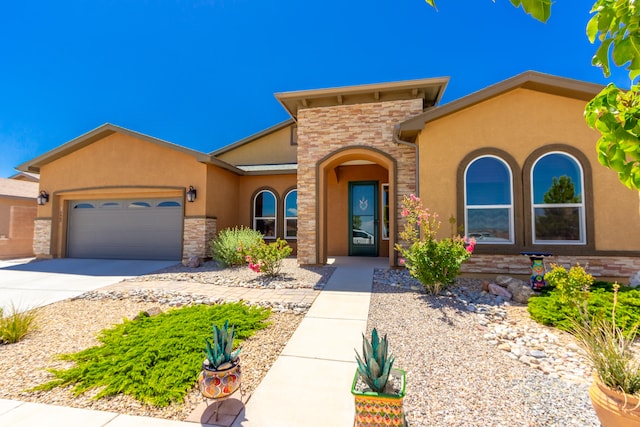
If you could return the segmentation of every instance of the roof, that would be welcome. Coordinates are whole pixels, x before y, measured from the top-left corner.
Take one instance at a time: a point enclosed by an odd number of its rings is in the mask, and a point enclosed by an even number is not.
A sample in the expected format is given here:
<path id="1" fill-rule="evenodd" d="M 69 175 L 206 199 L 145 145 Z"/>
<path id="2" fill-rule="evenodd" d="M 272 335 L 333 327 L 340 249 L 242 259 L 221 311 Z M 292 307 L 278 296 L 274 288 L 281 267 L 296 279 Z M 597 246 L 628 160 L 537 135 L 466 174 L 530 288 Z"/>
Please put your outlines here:
<path id="1" fill-rule="evenodd" d="M 416 80 L 342 87 L 323 89 L 276 93 L 275 96 L 278 100 L 294 119 L 297 118 L 299 109 L 380 102 L 410 99 L 423 99 L 423 109 L 437 104 L 440 100 L 448 82 L 449 77 L 441 77 Z"/>
<path id="2" fill-rule="evenodd" d="M 9 177 L 9 179 L 10 179 L 33 182 L 39 182 L 40 177 L 38 173 L 23 172 L 19 172 Z"/>
<path id="3" fill-rule="evenodd" d="M 284 121 L 238 141 L 223 147 L 210 153 L 211 156 L 218 156 L 235 149 L 239 147 L 250 143 L 256 140 L 268 135 L 276 132 L 282 129 L 291 125 L 295 124 L 295 120 L 291 119 L 288 119 Z"/>
<path id="4" fill-rule="evenodd" d="M 0 196 L 4 196 L 24 198 L 32 198 L 35 200 L 38 194 L 39 188 L 39 183 L 6 178 L 0 178 Z"/>
<path id="5" fill-rule="evenodd" d="M 45 165 L 93 143 L 115 133 L 121 133 L 190 155 L 194 157 L 199 161 L 205 163 L 210 163 L 242 175 L 242 171 L 226 163 L 207 154 L 171 143 L 160 139 L 137 132 L 111 124 L 107 123 L 51 150 L 46 153 L 20 165 L 16 169 L 25 172 L 32 172 L 39 173 L 41 167 Z"/>
<path id="6" fill-rule="evenodd" d="M 396 128 L 399 138 L 413 140 L 424 127 L 426 123 L 454 113 L 497 96 L 518 88 L 524 88 L 561 96 L 588 101 L 603 89 L 602 85 L 572 79 L 531 71 L 527 71 L 518 75 L 451 102 L 447 104 L 429 109 L 423 113 L 418 115 L 399 124 Z"/>

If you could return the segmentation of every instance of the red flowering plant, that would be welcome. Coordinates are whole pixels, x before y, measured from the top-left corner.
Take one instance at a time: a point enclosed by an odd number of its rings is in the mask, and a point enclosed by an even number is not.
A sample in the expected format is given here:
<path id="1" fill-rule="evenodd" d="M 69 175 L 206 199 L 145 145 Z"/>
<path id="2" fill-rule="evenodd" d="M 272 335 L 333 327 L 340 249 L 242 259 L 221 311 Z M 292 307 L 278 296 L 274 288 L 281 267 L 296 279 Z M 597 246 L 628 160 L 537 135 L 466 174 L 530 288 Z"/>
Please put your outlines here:
<path id="1" fill-rule="evenodd" d="M 402 204 L 403 208 L 401 214 L 406 220 L 404 227 L 400 234 L 403 244 L 396 244 L 395 248 L 404 259 L 404 263 L 413 277 L 420 281 L 427 292 L 433 294 L 438 294 L 447 287 L 453 284 L 460 271 L 462 263 L 469 259 L 475 247 L 475 240 L 463 238 L 458 235 L 453 235 L 447 238 L 437 239 L 437 234 L 441 224 L 437 213 L 430 212 L 428 208 L 424 208 L 419 198 L 413 194 L 409 196 L 404 196 Z"/>
<path id="2" fill-rule="evenodd" d="M 248 264 L 250 269 L 257 273 L 263 273 L 270 277 L 274 277 L 280 274 L 283 259 L 291 255 L 292 249 L 286 241 L 278 238 L 275 242 L 268 244 L 262 241 L 245 249 L 246 257 L 245 259 Z"/>

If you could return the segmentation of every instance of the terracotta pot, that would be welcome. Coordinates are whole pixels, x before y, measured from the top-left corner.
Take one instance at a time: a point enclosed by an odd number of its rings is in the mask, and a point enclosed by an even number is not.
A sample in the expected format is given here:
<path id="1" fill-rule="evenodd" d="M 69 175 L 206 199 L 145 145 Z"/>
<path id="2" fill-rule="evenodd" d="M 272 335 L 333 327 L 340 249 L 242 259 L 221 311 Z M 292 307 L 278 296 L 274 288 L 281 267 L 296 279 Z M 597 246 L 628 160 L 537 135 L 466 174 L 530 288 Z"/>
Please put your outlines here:
<path id="1" fill-rule="evenodd" d="M 405 425 L 403 406 L 403 399 L 405 394 L 406 376 L 405 371 L 398 369 L 392 369 L 393 372 L 402 379 L 401 391 L 397 394 L 391 394 L 371 392 L 363 392 L 356 390 L 356 384 L 359 377 L 359 373 L 356 369 L 351 391 L 355 401 L 355 427 L 385 427 L 389 426 L 400 427 Z"/>
<path id="2" fill-rule="evenodd" d="M 610 388 L 603 384 L 599 379 L 595 379 L 589 390 L 589 394 L 596 413 L 603 427 L 640 427 L 640 403 L 638 398 Z"/>
<path id="3" fill-rule="evenodd" d="M 198 378 L 198 384 L 201 394 L 206 398 L 213 399 L 217 399 L 225 397 L 235 392 L 240 387 L 241 379 L 241 373 L 239 361 L 225 369 L 213 370 L 207 364 L 203 363 L 203 368 Z"/>

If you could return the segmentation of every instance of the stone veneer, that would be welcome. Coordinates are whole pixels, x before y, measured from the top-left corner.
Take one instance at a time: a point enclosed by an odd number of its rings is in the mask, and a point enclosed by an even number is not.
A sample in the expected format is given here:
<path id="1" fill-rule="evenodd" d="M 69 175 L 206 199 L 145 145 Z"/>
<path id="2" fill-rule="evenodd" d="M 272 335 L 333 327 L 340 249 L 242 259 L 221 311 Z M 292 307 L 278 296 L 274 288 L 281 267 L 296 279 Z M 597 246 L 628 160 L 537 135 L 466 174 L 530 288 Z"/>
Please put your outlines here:
<path id="1" fill-rule="evenodd" d="M 217 229 L 216 218 L 195 217 L 197 218 L 184 218 L 183 243 L 183 258 L 187 259 L 193 256 L 201 258 L 209 258 L 209 241 L 215 236 Z"/>
<path id="2" fill-rule="evenodd" d="M 300 264 L 317 264 L 323 261 L 317 258 L 317 221 L 316 166 L 320 160 L 337 151 L 349 147 L 372 147 L 386 153 L 397 160 L 397 191 L 396 196 L 397 216 L 399 216 L 401 196 L 416 193 L 416 165 L 415 150 L 411 147 L 394 143 L 392 137 L 393 126 L 411 117 L 423 112 L 423 99 L 412 99 L 362 104 L 299 109 L 297 126 L 298 140 L 298 252 L 297 257 Z"/>
<path id="3" fill-rule="evenodd" d="M 34 255 L 38 258 L 51 258 L 51 230 L 52 222 L 50 218 L 36 218 L 34 221 L 34 228 L 33 249 Z"/>
<path id="4" fill-rule="evenodd" d="M 570 256 L 558 255 L 544 258 L 544 262 L 548 272 L 551 268 L 551 264 L 563 265 L 568 268 L 577 264 L 586 268 L 587 272 L 596 277 L 604 277 L 627 278 L 640 270 L 640 258 L 619 256 L 612 257 L 606 256 Z M 519 255 L 486 255 L 474 254 L 462 267 L 461 272 L 466 273 L 509 274 L 530 275 L 530 261 L 527 256 Z"/>

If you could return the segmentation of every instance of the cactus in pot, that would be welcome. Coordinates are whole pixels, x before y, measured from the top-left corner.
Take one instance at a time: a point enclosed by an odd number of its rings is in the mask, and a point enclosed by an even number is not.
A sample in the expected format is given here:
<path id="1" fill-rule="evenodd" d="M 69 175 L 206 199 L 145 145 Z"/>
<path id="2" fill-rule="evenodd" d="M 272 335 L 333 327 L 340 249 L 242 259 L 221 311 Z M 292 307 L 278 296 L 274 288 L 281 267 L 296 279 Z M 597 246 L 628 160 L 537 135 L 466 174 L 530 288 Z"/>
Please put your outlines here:
<path id="1" fill-rule="evenodd" d="M 233 352 L 233 343 L 235 336 L 234 326 L 229 327 L 228 319 L 221 329 L 216 325 L 213 326 L 213 332 L 211 340 L 205 339 L 206 346 L 205 351 L 206 357 L 202 365 L 202 370 L 199 375 L 198 382 L 199 388 L 204 397 L 212 399 L 216 399 L 228 396 L 234 392 L 240 387 L 241 377 L 241 373 L 239 359 L 240 347 Z"/>
<path id="2" fill-rule="evenodd" d="M 354 378 L 351 391 L 355 401 L 355 427 L 406 426 L 403 410 L 403 400 L 405 392 L 406 374 L 404 370 L 392 368 L 395 360 L 389 352 L 387 336 L 380 337 L 375 327 L 372 331 L 370 342 L 363 334 L 363 341 L 362 356 L 356 351 L 356 359 L 358 366 Z M 360 378 L 368 386 L 363 390 L 358 384 Z M 390 380 L 392 377 L 400 382 L 400 384 L 395 383 L 393 388 Z"/>

